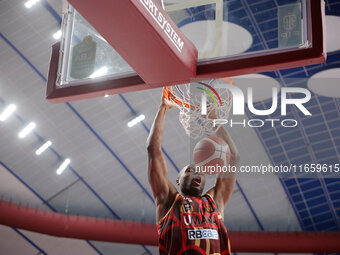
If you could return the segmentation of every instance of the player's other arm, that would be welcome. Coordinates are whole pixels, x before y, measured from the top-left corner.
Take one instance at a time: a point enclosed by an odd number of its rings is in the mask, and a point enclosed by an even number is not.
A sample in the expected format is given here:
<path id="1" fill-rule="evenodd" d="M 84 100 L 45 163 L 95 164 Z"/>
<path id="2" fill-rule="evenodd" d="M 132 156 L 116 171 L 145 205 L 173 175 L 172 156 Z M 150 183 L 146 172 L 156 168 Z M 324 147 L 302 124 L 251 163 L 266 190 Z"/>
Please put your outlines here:
<path id="1" fill-rule="evenodd" d="M 210 190 L 209 192 L 213 197 L 222 215 L 225 207 L 231 196 L 235 186 L 236 180 L 236 172 L 229 171 L 219 173 L 218 178 L 217 176 L 215 187 Z M 240 160 L 240 155 L 234 142 L 229 133 L 222 127 L 220 127 L 216 134 L 221 138 L 228 144 L 230 152 L 230 163 L 229 161 L 230 168 L 227 169 L 237 168 Z"/>
<path id="2" fill-rule="evenodd" d="M 151 129 L 150 134 L 147 140 L 148 162 L 148 179 L 151 186 L 156 205 L 156 213 L 157 221 L 165 215 L 174 199 L 177 191 L 173 184 L 168 180 L 168 175 L 166 163 L 164 156 L 161 149 L 165 118 L 168 110 L 174 106 L 173 102 L 163 99 L 153 123 Z"/>

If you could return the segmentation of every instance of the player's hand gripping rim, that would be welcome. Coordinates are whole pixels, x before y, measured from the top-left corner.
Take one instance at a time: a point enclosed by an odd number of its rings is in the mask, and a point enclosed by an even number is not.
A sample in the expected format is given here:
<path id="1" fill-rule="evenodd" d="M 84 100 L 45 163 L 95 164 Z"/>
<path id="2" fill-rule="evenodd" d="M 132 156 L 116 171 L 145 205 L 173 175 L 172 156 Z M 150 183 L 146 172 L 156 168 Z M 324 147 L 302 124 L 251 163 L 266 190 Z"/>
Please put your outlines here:
<path id="1" fill-rule="evenodd" d="M 176 107 L 176 103 L 171 100 L 171 98 L 174 97 L 170 94 L 166 95 L 165 96 L 163 92 L 162 97 L 162 105 L 166 107 L 168 109 L 170 109 Z"/>

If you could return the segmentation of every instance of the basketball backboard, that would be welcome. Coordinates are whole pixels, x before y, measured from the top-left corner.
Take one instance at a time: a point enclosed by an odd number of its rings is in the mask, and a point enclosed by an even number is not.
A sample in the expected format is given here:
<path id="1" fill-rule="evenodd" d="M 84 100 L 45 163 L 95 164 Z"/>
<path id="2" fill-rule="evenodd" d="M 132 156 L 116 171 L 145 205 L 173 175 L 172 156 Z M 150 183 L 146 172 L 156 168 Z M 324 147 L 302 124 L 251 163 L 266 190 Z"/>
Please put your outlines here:
<path id="1" fill-rule="evenodd" d="M 63 38 L 61 43 L 53 46 L 47 92 L 47 99 L 52 102 L 62 102 L 139 90 L 183 83 L 194 80 L 201 80 L 209 78 L 217 78 L 284 69 L 324 62 L 326 58 L 324 36 L 324 4 L 323 0 L 202 0 L 166 0 L 158 4 L 155 0 L 128 0 L 146 8 L 151 14 L 163 4 L 169 20 L 173 21 L 183 34 L 182 39 L 192 42 L 192 53 L 197 49 L 198 57 L 191 53 L 190 57 L 197 58 L 197 62 L 191 61 L 195 65 L 185 78 L 171 74 L 172 80 L 157 80 L 150 83 L 147 76 L 151 73 L 140 72 L 136 73 L 133 67 L 128 64 L 112 46 L 107 41 L 111 41 L 105 29 L 101 30 L 106 39 L 93 28 L 78 11 L 89 18 L 101 19 L 100 15 L 90 13 L 88 6 L 82 9 L 84 1 L 70 0 L 76 9 L 69 4 L 64 14 L 62 26 Z M 111 1 L 91 1 L 105 8 L 109 8 L 106 4 Z M 95 26 L 100 29 L 100 23 L 94 22 Z M 120 23 L 129 22 L 121 19 Z M 133 30 L 125 33 L 134 33 Z M 116 1 L 117 6 L 121 1 Z M 166 67 L 171 70 L 171 65 Z M 157 21 L 157 15 L 153 20 Z"/>

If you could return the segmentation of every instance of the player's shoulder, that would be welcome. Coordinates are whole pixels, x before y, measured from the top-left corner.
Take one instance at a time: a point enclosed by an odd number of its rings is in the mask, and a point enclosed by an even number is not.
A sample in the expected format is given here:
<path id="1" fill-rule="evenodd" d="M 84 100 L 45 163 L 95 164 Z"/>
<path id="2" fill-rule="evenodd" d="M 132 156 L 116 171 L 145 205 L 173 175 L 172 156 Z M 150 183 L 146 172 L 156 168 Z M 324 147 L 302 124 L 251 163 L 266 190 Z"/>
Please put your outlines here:
<path id="1" fill-rule="evenodd" d="M 205 197 L 206 195 L 212 198 L 213 199 L 214 199 L 215 193 L 215 186 L 213 187 L 207 191 L 204 195 Z"/>
<path id="2" fill-rule="evenodd" d="M 209 201 L 210 202 L 215 202 L 214 199 L 214 197 L 212 193 L 206 192 L 202 197 L 202 199 L 205 199 Z"/>
<path id="3" fill-rule="evenodd" d="M 160 217 L 157 221 L 157 225 L 161 224 L 167 217 L 168 216 L 169 216 L 171 212 L 174 208 L 176 203 L 180 198 L 181 200 L 181 195 L 177 192 L 173 198 L 169 198 L 168 201 L 168 203 L 162 207 L 161 206 L 155 210 L 159 210 L 163 212 L 160 212 Z"/>

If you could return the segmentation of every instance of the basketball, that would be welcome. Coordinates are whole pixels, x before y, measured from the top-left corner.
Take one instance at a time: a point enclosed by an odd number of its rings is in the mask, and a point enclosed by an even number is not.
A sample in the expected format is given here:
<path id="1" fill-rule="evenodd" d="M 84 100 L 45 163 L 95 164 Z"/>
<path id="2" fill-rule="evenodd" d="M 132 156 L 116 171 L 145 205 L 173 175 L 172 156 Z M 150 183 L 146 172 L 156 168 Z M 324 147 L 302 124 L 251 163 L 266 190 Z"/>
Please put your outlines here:
<path id="1" fill-rule="evenodd" d="M 230 151 L 228 146 L 226 142 L 221 138 L 214 136 L 209 136 L 199 141 L 194 148 L 193 152 L 193 156 L 195 165 L 200 167 L 200 171 L 207 174 L 217 174 L 222 167 L 228 165 L 230 160 Z"/>

